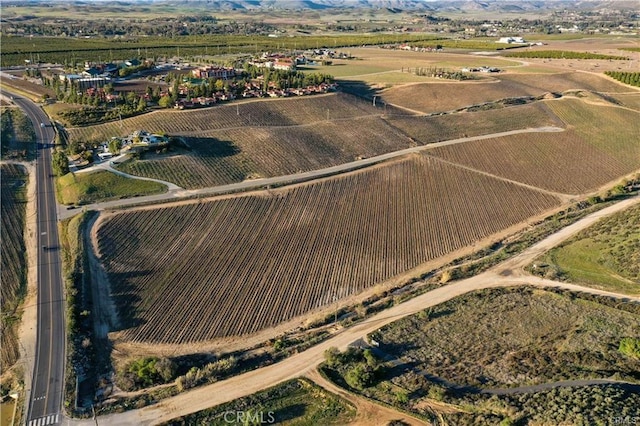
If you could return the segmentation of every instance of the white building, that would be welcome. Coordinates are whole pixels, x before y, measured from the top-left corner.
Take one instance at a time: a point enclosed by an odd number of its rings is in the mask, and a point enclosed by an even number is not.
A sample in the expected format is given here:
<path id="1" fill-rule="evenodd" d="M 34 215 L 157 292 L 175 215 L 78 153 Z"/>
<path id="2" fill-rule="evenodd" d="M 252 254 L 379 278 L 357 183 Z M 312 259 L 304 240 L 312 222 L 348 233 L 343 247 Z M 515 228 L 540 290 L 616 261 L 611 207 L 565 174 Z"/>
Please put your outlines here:
<path id="1" fill-rule="evenodd" d="M 521 37 L 502 37 L 496 42 L 498 43 L 511 44 L 523 44 L 528 43 Z"/>

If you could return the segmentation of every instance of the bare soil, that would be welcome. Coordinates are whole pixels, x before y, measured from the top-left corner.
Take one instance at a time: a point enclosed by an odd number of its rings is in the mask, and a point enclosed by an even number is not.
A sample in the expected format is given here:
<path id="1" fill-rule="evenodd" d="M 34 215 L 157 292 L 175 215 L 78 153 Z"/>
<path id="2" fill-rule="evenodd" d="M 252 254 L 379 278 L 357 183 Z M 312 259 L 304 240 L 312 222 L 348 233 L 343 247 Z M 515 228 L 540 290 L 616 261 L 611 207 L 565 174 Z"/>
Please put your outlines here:
<path id="1" fill-rule="evenodd" d="M 37 336 L 37 231 L 36 194 L 35 164 L 30 163 L 20 163 L 26 167 L 29 178 L 27 188 L 26 220 L 24 238 L 26 250 L 27 262 L 27 295 L 23 304 L 24 309 L 22 314 L 21 323 L 19 330 L 20 348 L 20 360 L 22 361 L 25 387 L 27 391 L 31 388 L 31 383 Z"/>

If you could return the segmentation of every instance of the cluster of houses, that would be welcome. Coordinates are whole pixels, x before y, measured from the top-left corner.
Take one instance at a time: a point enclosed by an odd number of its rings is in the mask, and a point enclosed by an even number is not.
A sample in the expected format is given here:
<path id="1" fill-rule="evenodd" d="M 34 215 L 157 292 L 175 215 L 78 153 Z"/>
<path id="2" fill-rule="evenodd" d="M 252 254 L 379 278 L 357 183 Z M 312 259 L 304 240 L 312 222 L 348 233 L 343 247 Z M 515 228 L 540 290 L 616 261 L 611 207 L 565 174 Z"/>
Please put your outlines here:
<path id="1" fill-rule="evenodd" d="M 277 88 L 273 82 L 270 82 L 266 91 L 264 90 L 262 85 L 254 82 L 249 82 L 240 96 L 244 98 L 281 97 L 298 96 L 302 96 L 325 93 L 336 90 L 338 84 L 334 83 L 322 83 L 302 88 L 289 88 L 281 89 Z M 232 100 L 237 98 L 234 94 L 229 92 L 217 92 L 209 97 L 202 97 L 179 99 L 174 103 L 174 108 L 179 109 L 186 109 L 211 106 L 221 102 Z"/>

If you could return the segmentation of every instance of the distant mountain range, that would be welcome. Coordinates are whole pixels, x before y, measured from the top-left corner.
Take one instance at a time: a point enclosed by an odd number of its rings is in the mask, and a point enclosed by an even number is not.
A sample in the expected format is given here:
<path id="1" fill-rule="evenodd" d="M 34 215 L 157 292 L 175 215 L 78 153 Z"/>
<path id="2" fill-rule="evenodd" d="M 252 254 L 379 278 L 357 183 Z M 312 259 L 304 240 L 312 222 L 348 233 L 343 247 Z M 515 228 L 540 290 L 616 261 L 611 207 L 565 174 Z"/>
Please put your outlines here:
<path id="1" fill-rule="evenodd" d="M 280 9 L 307 10 L 350 9 L 387 9 L 392 11 L 463 12 L 483 11 L 500 13 L 509 12 L 523 12 L 548 11 L 561 9 L 582 10 L 608 9 L 612 8 L 631 9 L 639 7 L 637 0 L 127 0 L 13 0 L 3 0 L 5 4 L 37 5 L 41 3 L 85 5 L 110 3 L 118 7 L 148 4 L 169 5 L 191 5 L 197 8 L 204 6 L 210 10 L 276 10 Z"/>
<path id="2" fill-rule="evenodd" d="M 200 4 L 205 3 L 210 7 L 216 9 L 303 9 L 312 10 L 335 9 L 377 9 L 438 11 L 470 11 L 479 10 L 501 12 L 523 12 L 556 10 L 565 8 L 575 10 L 589 10 L 605 8 L 611 8 L 614 4 L 619 7 L 638 8 L 638 3 L 634 0 L 140 0 L 158 3 L 185 3 Z"/>

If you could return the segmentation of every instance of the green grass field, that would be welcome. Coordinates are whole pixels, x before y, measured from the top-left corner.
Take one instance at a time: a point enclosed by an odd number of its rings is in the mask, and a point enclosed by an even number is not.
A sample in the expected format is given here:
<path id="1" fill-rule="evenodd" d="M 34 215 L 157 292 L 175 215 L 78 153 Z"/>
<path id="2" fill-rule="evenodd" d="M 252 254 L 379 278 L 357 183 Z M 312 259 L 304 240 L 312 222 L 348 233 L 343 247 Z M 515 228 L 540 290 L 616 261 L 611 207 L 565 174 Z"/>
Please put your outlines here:
<path id="1" fill-rule="evenodd" d="M 85 174 L 71 173 L 56 179 L 56 188 L 58 200 L 61 204 L 69 205 L 74 204 L 78 205 L 114 199 L 156 194 L 166 192 L 166 186 L 156 182 L 136 179 L 128 178 L 106 171 L 100 171 Z"/>
<path id="2" fill-rule="evenodd" d="M 632 295 L 640 295 L 640 207 L 636 207 L 605 219 L 588 229 L 582 232 L 570 241 L 546 254 L 536 261 L 536 267 L 534 272 L 552 277 L 558 276 L 567 280 L 596 288 Z"/>
<path id="3" fill-rule="evenodd" d="M 354 407 L 337 396 L 328 392 L 306 379 L 295 379 L 249 396 L 242 398 L 168 422 L 169 426 L 196 425 L 217 425 L 221 426 L 232 425 L 274 424 L 291 426 L 344 425 L 349 423 L 355 416 L 356 411 Z M 247 421 L 246 417 L 260 419 L 256 421 Z M 241 413 L 239 418 L 235 413 Z"/>

